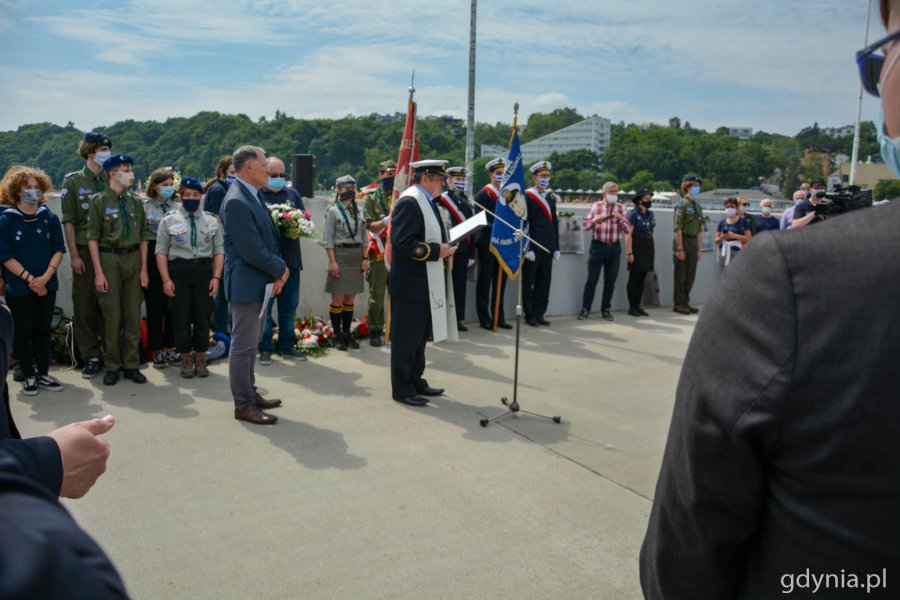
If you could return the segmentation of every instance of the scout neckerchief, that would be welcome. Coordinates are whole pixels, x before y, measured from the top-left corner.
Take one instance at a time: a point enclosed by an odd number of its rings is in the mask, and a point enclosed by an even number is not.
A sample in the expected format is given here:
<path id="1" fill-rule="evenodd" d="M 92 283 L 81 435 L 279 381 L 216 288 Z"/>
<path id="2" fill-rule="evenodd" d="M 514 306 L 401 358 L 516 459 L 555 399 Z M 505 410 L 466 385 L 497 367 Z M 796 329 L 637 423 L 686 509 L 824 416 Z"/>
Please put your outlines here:
<path id="1" fill-rule="evenodd" d="M 195 213 L 190 213 L 189 217 L 191 228 L 191 234 L 190 241 L 193 254 L 197 255 L 196 254 L 196 247 L 197 233 L 195 217 Z"/>
<path id="2" fill-rule="evenodd" d="M 351 227 L 347 212 L 339 198 L 335 203 L 338 207 L 350 234 L 351 239 L 355 239 L 359 226 L 358 213 L 355 204 L 355 202 L 351 201 L 352 210 L 354 218 L 354 223 L 355 227 Z"/>
<path id="3" fill-rule="evenodd" d="M 382 187 L 379 187 L 376 192 L 376 196 L 382 209 L 382 215 L 389 215 L 389 210 L 385 202 L 385 195 L 386 193 Z"/>
<path id="4" fill-rule="evenodd" d="M 526 190 L 526 196 L 532 199 L 542 210 L 550 222 L 553 223 L 550 206 L 544 195 L 539 192 L 536 188 L 533 187 Z"/>
<path id="5" fill-rule="evenodd" d="M 125 240 L 122 240 L 123 244 L 127 242 L 130 235 L 130 225 L 128 217 L 128 214 L 124 197 L 120 195 L 118 198 L 122 222 L 125 236 Z"/>

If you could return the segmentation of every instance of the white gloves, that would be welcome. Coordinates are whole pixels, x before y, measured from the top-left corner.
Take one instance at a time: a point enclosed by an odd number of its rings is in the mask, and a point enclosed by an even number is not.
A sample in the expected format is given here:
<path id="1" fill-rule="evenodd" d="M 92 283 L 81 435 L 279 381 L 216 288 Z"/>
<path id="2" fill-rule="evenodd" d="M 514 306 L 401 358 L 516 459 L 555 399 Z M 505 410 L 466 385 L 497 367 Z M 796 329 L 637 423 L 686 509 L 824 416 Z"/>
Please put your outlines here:
<path id="1" fill-rule="evenodd" d="M 469 258 L 467 262 L 467 267 L 472 267 L 475 263 L 475 259 L 473 258 Z"/>
<path id="2" fill-rule="evenodd" d="M 527 260 L 531 261 L 535 261 L 536 257 L 534 251 L 528 251 L 524 256 Z"/>
<path id="3" fill-rule="evenodd" d="M 561 254 L 559 250 L 553 252 L 553 260 L 554 262 L 558 262 L 560 259 Z"/>

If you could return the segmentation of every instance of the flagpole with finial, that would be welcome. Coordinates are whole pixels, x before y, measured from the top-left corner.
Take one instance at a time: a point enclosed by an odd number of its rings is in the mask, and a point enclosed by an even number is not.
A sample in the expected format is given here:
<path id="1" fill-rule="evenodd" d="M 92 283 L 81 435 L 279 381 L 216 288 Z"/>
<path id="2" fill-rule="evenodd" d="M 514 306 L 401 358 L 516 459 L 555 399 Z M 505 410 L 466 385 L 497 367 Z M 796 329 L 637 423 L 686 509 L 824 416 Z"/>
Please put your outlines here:
<path id="1" fill-rule="evenodd" d="M 499 323 L 499 310 L 501 299 L 501 290 L 502 278 L 504 273 L 502 268 L 498 269 L 497 280 L 495 288 L 496 292 L 494 304 L 493 319 L 493 331 L 496 331 Z M 511 134 L 508 145 L 511 146 L 517 127 L 517 119 L 519 108 L 519 104 L 517 100 L 514 104 L 514 116 Z"/>

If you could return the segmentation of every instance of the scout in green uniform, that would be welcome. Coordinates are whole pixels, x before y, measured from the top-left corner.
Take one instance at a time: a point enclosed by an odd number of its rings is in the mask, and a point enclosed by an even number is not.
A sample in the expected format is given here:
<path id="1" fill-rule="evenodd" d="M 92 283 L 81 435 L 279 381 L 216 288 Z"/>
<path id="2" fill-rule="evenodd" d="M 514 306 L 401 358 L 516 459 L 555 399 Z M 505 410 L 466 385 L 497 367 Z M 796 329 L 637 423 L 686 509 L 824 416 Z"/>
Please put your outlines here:
<path id="1" fill-rule="evenodd" d="M 95 273 L 95 285 L 101 310 L 104 316 L 104 337 L 106 348 L 106 372 L 103 381 L 105 385 L 115 385 L 118 380 L 118 369 L 122 367 L 123 377 L 142 384 L 147 380 L 139 370 L 139 350 L 142 290 L 149 282 L 147 267 L 147 241 L 152 238 L 140 198 L 128 191 L 134 180 L 133 161 L 130 156 L 122 154 L 109 157 L 102 167 L 109 177 L 109 188 L 91 200 L 87 236 L 89 250 Z M 125 330 L 121 342 L 119 336 L 120 324 Z"/>
<path id="2" fill-rule="evenodd" d="M 384 260 L 384 247 L 387 237 L 387 225 L 391 207 L 393 186 L 396 168 L 394 161 L 388 160 L 379 164 L 380 187 L 366 195 L 364 207 L 364 215 L 366 227 L 371 234 L 368 252 L 369 264 L 367 279 L 369 286 L 368 321 L 371 346 L 382 346 L 385 316 L 384 304 L 389 275 Z"/>
<path id="3" fill-rule="evenodd" d="M 696 275 L 697 263 L 700 259 L 701 234 L 704 222 L 703 211 L 695 198 L 700 192 L 701 180 L 694 176 L 689 176 L 684 179 L 681 188 L 683 199 L 675 209 L 674 220 L 674 228 L 675 236 L 673 244 L 674 260 L 674 311 L 683 314 L 692 314 L 700 311 L 689 305 L 689 296 Z"/>
<path id="4" fill-rule="evenodd" d="M 78 171 L 67 174 L 63 182 L 60 195 L 64 233 L 70 257 L 73 274 L 72 293 L 74 338 L 84 365 L 82 377 L 93 378 L 102 366 L 101 349 L 103 321 L 94 284 L 94 270 L 88 249 L 87 231 L 90 202 L 93 196 L 108 188 L 108 178 L 101 165 L 110 157 L 112 142 L 107 135 L 96 132 L 87 132 L 78 148 L 79 155 L 85 159 L 85 167 Z"/>

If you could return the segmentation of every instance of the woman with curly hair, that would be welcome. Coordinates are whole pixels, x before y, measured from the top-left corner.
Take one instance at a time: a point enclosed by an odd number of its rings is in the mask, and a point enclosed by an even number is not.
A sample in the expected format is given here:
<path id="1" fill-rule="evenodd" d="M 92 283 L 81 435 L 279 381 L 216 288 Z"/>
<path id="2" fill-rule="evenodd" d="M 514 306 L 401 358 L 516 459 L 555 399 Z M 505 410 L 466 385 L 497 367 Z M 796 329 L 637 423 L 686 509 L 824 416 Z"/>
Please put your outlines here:
<path id="1" fill-rule="evenodd" d="M 23 394 L 32 396 L 37 394 L 39 387 L 53 392 L 62 390 L 62 385 L 48 374 L 52 318 L 58 286 L 57 272 L 65 250 L 62 228 L 59 218 L 44 204 L 45 193 L 51 189 L 51 181 L 43 170 L 19 166 L 10 168 L 0 183 L 0 205 L 7 207 L 0 215 L 0 260 L 5 291 L 7 302 L 16 324 L 12 352 L 21 363 L 24 375 Z"/>
<path id="2" fill-rule="evenodd" d="M 148 267 L 149 285 L 144 291 L 147 327 L 147 351 L 152 355 L 154 368 L 166 368 L 168 359 L 173 362 L 179 360 L 175 348 L 172 314 L 169 309 L 169 298 L 163 293 L 163 281 L 154 259 L 156 243 L 156 236 L 161 221 L 167 214 L 176 210 L 180 205 L 174 184 L 174 173 L 169 169 L 157 169 L 151 173 L 148 179 L 146 192 L 147 198 L 143 200 L 144 211 L 153 237 L 148 243 Z"/>

